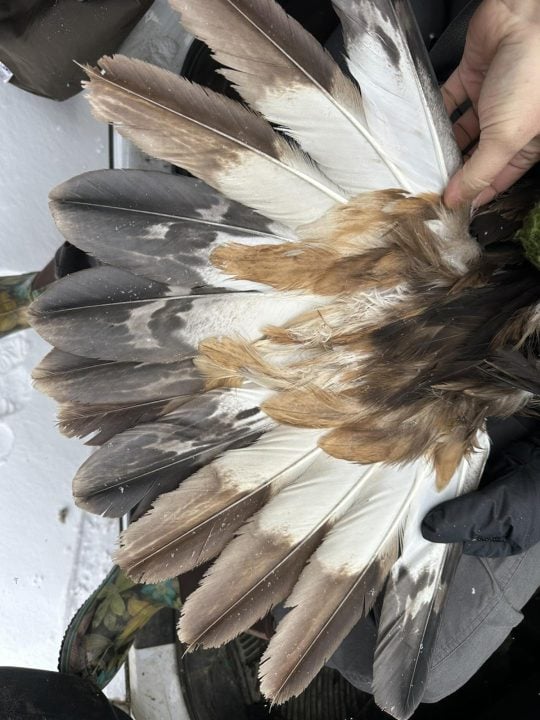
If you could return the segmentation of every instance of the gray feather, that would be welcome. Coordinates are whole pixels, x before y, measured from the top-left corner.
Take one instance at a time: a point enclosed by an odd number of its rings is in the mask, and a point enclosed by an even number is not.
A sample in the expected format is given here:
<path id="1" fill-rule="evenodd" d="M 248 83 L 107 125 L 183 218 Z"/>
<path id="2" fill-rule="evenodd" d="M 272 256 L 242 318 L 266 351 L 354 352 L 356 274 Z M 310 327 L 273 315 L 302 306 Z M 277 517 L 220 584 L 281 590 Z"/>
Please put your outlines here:
<path id="1" fill-rule="evenodd" d="M 228 278 L 211 266 L 209 259 L 212 250 L 226 242 L 237 242 L 249 244 L 268 243 L 295 239 L 290 230 L 225 197 L 198 179 L 156 172 L 129 170 L 100 170 L 79 175 L 56 187 L 50 194 L 50 208 L 58 229 L 68 241 L 104 262 L 162 283 L 189 288 L 212 285 L 222 285 Z M 232 286 L 241 289 L 242 283 L 232 281 Z"/>
<path id="2" fill-rule="evenodd" d="M 278 324 L 310 307 L 312 299 L 283 295 L 274 295 L 250 291 L 235 293 L 227 291 L 209 292 L 203 289 L 194 293 L 155 282 L 116 268 L 104 266 L 80 272 L 66 277 L 50 286 L 30 308 L 29 317 L 31 323 L 44 339 L 65 352 L 106 360 L 162 362 L 180 361 L 194 356 L 200 342 L 207 337 L 236 334 L 248 340 L 254 340 L 261 336 L 266 325 Z"/>
<path id="3" fill-rule="evenodd" d="M 153 363 L 105 361 L 82 357 L 63 352 L 55 348 L 34 369 L 32 375 L 37 388 L 60 403 L 65 402 L 87 404 L 105 404 L 118 405 L 124 403 L 140 403 L 192 396 L 202 390 L 203 382 L 191 360 L 167 363 Z"/>
<path id="4" fill-rule="evenodd" d="M 226 449 L 251 443 L 272 424 L 253 404 L 250 394 L 244 395 L 236 391 L 224 392 L 216 391 L 194 399 L 159 422 L 137 426 L 118 435 L 88 458 L 78 471 L 73 481 L 73 494 L 78 505 L 88 511 L 112 517 L 120 517 L 144 498 L 154 497 L 177 487 L 180 482 Z"/>
<path id="5" fill-rule="evenodd" d="M 53 349 L 33 371 L 34 382 L 37 388 L 60 403 L 58 414 L 60 427 L 63 433 L 69 436 L 86 437 L 92 435 L 86 442 L 91 445 L 100 444 L 133 425 L 151 421 L 169 413 L 198 393 L 202 392 L 204 383 L 191 360 L 167 363 L 124 363 L 112 361 L 103 361 L 76 356 Z"/>

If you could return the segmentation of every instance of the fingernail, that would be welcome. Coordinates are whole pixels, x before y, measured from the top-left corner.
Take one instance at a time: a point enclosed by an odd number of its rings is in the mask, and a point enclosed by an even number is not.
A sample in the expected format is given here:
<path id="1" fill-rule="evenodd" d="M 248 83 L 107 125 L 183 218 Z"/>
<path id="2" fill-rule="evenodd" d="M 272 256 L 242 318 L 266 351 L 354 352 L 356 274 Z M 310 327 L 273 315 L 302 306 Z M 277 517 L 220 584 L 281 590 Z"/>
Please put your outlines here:
<path id="1" fill-rule="evenodd" d="M 473 201 L 472 204 L 473 209 L 476 209 L 483 205 L 488 203 L 496 197 L 497 193 L 492 187 L 485 188 Z"/>

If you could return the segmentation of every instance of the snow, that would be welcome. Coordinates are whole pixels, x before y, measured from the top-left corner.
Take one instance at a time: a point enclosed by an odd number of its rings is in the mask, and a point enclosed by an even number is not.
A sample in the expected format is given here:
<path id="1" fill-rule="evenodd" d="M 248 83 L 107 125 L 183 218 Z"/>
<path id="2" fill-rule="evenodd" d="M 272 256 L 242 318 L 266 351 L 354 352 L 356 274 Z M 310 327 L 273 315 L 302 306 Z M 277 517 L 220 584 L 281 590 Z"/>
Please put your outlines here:
<path id="1" fill-rule="evenodd" d="M 71 477 L 89 451 L 79 441 L 63 439 L 56 428 L 54 403 L 31 388 L 30 371 L 49 348 L 30 330 L 0 339 L 0 484 L 1 516 L 0 605 L 2 612 L 0 664 L 55 669 L 61 640 L 71 615 L 101 581 L 111 564 L 111 552 L 117 533 L 117 522 L 85 516 L 74 505 L 71 498 Z M 53 186 L 81 172 L 106 166 L 108 161 L 108 129 L 93 120 L 82 96 L 60 103 L 30 95 L 10 85 L 0 85 L 0 154 L 2 158 L 0 173 L 0 275 L 37 270 L 46 264 L 62 241 L 48 213 L 47 194 Z"/>
<path id="2" fill-rule="evenodd" d="M 0 340 L 0 572 L 0 664 L 56 670 L 61 640 L 72 615 L 102 580 L 111 567 L 111 556 L 118 534 L 118 521 L 92 516 L 77 510 L 71 498 L 71 478 L 89 451 L 80 441 L 64 439 L 56 429 L 54 403 L 31 388 L 30 371 L 49 349 L 32 330 L 28 330 Z M 50 259 L 62 240 L 48 212 L 47 198 L 50 188 L 85 171 L 109 167 L 109 134 L 106 126 L 93 120 L 82 94 L 62 103 L 30 95 L 9 84 L 0 84 L 0 275 L 40 270 Z M 125 54 L 155 62 L 174 71 L 179 71 L 192 38 L 181 27 L 167 0 L 157 0 L 120 49 Z M 132 650 L 134 688 L 131 699 L 143 707 L 145 720 L 163 719 L 162 705 L 174 702 L 177 718 L 187 718 L 177 679 L 174 646 L 156 650 L 162 686 L 156 692 L 164 699 L 147 708 L 143 669 L 150 659 Z M 171 171 L 165 163 L 149 159 L 116 136 L 112 149 L 115 167 L 135 167 Z M 124 676 L 120 672 L 107 689 L 108 697 L 125 698 Z M 139 702 L 136 692 L 140 684 L 144 695 Z"/>

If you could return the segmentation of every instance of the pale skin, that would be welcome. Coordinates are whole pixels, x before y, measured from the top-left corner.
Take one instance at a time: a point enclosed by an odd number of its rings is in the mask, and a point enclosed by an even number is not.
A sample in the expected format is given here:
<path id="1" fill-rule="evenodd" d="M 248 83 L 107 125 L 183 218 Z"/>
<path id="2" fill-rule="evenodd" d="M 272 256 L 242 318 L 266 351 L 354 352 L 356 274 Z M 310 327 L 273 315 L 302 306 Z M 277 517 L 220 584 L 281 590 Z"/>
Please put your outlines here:
<path id="1" fill-rule="evenodd" d="M 474 15 L 469 25 L 465 49 L 461 62 L 442 88 L 446 108 L 450 114 L 469 99 L 471 106 L 454 125 L 454 133 L 462 151 L 471 148 L 465 158 L 464 166 L 452 177 L 444 194 L 445 204 L 450 208 L 471 202 L 475 208 L 488 202 L 515 182 L 540 159 L 540 0 L 484 0 Z"/>

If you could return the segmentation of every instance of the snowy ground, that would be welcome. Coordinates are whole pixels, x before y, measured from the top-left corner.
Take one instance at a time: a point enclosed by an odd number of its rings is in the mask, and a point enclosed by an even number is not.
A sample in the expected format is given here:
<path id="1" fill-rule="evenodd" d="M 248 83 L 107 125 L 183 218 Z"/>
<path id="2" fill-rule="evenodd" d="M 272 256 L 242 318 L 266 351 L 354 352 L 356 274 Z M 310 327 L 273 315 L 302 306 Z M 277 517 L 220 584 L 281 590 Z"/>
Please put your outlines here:
<path id="1" fill-rule="evenodd" d="M 55 669 L 61 640 L 70 617 L 110 569 L 111 553 L 117 534 L 117 523 L 81 513 L 71 501 L 71 478 L 89 451 L 79 441 L 63 439 L 55 429 L 54 404 L 31 388 L 30 370 L 49 349 L 31 330 L 0 340 L 0 664 Z M 10 85 L 0 85 L 0 275 L 38 270 L 46 264 L 62 241 L 46 209 L 49 189 L 77 173 L 109 166 L 108 127 L 93 120 L 83 96 L 59 103 L 30 95 Z M 179 70 L 191 38 L 179 28 L 178 17 L 169 10 L 166 0 L 158 0 L 129 38 L 126 53 Z"/>
<path id="2" fill-rule="evenodd" d="M 73 505 L 71 498 L 71 477 L 88 452 L 80 442 L 63 439 L 56 430 L 53 403 L 35 391 L 30 384 L 30 370 L 48 350 L 47 346 L 31 330 L 0 340 L 0 469 L 1 529 L 0 596 L 1 621 L 0 664 L 55 669 L 62 635 L 72 614 L 99 582 L 111 563 L 110 552 L 117 530 L 116 523 L 86 516 Z M 82 96 L 60 103 L 33 96 L 9 85 L 0 86 L 0 274 L 38 270 L 46 264 L 62 241 L 48 213 L 47 194 L 53 186 L 75 174 L 106 166 L 108 161 L 108 129 L 93 120 Z"/>

